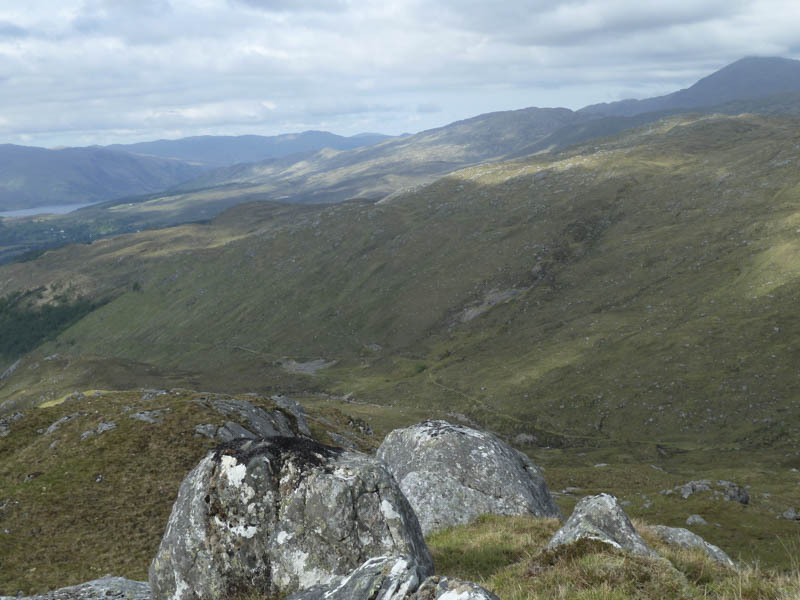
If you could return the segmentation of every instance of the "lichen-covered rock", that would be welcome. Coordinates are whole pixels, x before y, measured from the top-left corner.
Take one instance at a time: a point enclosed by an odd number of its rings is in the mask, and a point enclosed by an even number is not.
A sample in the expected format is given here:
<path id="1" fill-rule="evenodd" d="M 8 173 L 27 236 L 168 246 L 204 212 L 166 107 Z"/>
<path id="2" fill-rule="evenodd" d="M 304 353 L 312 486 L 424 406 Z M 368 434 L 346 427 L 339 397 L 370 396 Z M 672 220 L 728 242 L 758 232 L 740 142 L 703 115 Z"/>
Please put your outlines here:
<path id="1" fill-rule="evenodd" d="M 399 557 L 378 557 L 371 559 L 345 577 L 339 578 L 329 584 L 317 586 L 291 595 L 287 600 L 499 600 L 496 596 L 476 584 L 442 577 L 430 577 L 425 580 L 419 567 L 412 558 L 405 556 Z"/>
<path id="2" fill-rule="evenodd" d="M 286 600 L 408 600 L 419 587 L 424 575 L 416 562 L 408 556 L 382 557 L 370 558 L 362 565 L 344 577 L 338 578 L 326 585 L 315 586 L 292 595 Z"/>
<path id="3" fill-rule="evenodd" d="M 595 539 L 611 545 L 616 548 L 640 555 L 657 558 L 658 554 L 650 548 L 637 532 L 615 497 L 608 494 L 583 497 L 577 504 L 572 514 L 561 529 L 557 531 L 548 544 L 548 549 L 571 543 L 583 538 Z"/>
<path id="4" fill-rule="evenodd" d="M 713 560 L 730 567 L 734 567 L 735 565 L 728 555 L 718 547 L 705 541 L 702 537 L 684 528 L 676 528 L 664 526 L 650 526 L 649 529 L 663 541 L 668 544 L 675 545 L 685 548 L 698 548 L 704 550 Z"/>
<path id="5" fill-rule="evenodd" d="M 284 594 L 326 583 L 351 572 L 371 557 L 407 555 L 414 559 L 423 575 L 432 575 L 432 561 L 413 511 L 383 463 L 363 454 L 325 446 L 303 438 L 274 437 L 258 441 L 236 440 L 208 454 L 182 483 L 164 537 L 149 572 L 155 600 L 221 599 L 252 590 L 268 594 Z"/>
<path id="6" fill-rule="evenodd" d="M 416 593 L 412 596 L 410 600 L 500 600 L 497 596 L 477 584 L 444 577 L 431 577 L 425 581 Z"/>
<path id="7" fill-rule="evenodd" d="M 151 600 L 150 585 L 146 582 L 133 581 L 119 577 L 113 577 L 108 575 L 99 579 L 49 592 L 42 595 L 26 597 L 12 597 L 0 596 L 0 600 Z"/>
<path id="8" fill-rule="evenodd" d="M 560 512 L 549 492 L 539 469 L 523 454 L 515 450 L 491 434 L 443 421 L 429 421 L 406 428 L 395 430 L 388 435 L 378 450 L 378 457 L 386 463 L 417 514 L 424 534 L 449 526 L 467 523 L 482 514 L 529 515 L 560 518 Z"/>

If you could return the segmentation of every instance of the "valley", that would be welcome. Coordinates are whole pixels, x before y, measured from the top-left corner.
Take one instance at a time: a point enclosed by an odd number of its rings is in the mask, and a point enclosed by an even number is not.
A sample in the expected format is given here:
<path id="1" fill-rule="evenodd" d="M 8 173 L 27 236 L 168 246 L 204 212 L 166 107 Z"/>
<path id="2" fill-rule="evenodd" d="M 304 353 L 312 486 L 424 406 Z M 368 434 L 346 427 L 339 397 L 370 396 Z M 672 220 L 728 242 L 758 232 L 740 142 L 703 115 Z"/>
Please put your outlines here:
<path id="1" fill-rule="evenodd" d="M 800 293 L 800 106 L 792 89 L 765 98 L 708 97 L 701 85 L 689 113 L 660 99 L 657 112 L 641 114 L 619 105 L 604 110 L 528 109 L 481 116 L 445 127 L 353 149 L 327 150 L 243 165 L 206 167 L 200 178 L 143 196 L 118 198 L 65 215 L 0 222 L 0 419 L 0 538 L 0 593 L 31 593 L 86 580 L 108 572 L 143 580 L 182 477 L 214 443 L 195 428 L 228 426 L 214 402 L 234 398 L 276 411 L 276 398 L 288 397 L 304 406 L 315 439 L 372 452 L 390 430 L 434 417 L 488 429 L 532 457 L 566 516 L 585 494 L 615 493 L 633 518 L 683 527 L 691 514 L 704 516 L 698 532 L 740 561 L 794 574 L 800 523 L 784 514 L 800 505 L 800 327 L 793 313 Z M 701 480 L 748 490 L 747 504 L 710 491 L 682 496 L 681 487 Z M 448 556 L 446 533 L 437 554 L 458 573 L 460 558 Z M 157 412 L 157 424 L 128 415 Z M 107 531 L 130 539 L 124 548 Z M 476 526 L 506 527 L 489 519 Z"/>

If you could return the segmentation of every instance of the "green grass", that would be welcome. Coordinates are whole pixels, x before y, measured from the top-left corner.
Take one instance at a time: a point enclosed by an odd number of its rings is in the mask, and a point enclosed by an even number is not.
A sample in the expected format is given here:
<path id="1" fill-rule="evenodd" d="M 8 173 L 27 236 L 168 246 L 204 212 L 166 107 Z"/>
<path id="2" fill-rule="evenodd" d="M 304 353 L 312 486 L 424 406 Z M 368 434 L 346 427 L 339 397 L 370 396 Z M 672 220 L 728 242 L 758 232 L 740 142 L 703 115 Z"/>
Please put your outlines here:
<path id="1" fill-rule="evenodd" d="M 636 521 L 636 526 L 648 544 L 668 560 L 654 560 L 619 552 L 601 542 L 586 540 L 552 550 L 544 548 L 560 524 L 555 520 L 514 517 L 485 516 L 469 525 L 454 527 L 435 534 L 428 539 L 439 574 L 478 582 L 505 600 L 565 598 L 587 600 L 660 600 L 675 599 L 774 600 L 795 598 L 800 592 L 800 574 L 796 560 L 789 572 L 770 571 L 755 564 L 745 564 L 738 570 L 720 566 L 700 551 L 679 549 L 665 545 L 648 532 L 646 522 Z"/>

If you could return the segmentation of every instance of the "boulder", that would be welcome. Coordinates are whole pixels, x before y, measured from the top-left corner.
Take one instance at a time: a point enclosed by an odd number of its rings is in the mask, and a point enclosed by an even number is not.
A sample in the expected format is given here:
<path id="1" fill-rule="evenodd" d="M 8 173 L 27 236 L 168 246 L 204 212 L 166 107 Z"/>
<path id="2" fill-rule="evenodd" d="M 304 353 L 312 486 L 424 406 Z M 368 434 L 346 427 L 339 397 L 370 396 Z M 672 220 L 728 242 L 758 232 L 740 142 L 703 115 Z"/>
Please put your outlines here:
<path id="1" fill-rule="evenodd" d="M 151 600 L 150 585 L 146 582 L 133 581 L 119 577 L 113 577 L 108 575 L 99 579 L 73 586 L 63 588 L 40 595 L 25 597 L 18 596 L 14 597 L 0 596 L 0 600 Z"/>
<path id="2" fill-rule="evenodd" d="M 583 538 L 595 539 L 622 550 L 647 557 L 658 558 L 658 554 L 650 548 L 637 532 L 615 497 L 608 494 L 583 497 L 577 504 L 572 514 L 561 529 L 556 532 L 548 544 L 548 549 L 571 543 Z"/>
<path id="3" fill-rule="evenodd" d="M 467 523 L 482 514 L 523 515 L 560 518 L 561 514 L 550 494 L 539 469 L 523 454 L 513 449 L 493 435 L 471 428 L 442 421 L 428 421 L 407 428 L 395 430 L 388 435 L 378 450 L 377 457 L 385 462 L 416 512 L 424 534 L 449 526 Z"/>
<path id="4" fill-rule="evenodd" d="M 252 591 L 267 594 L 285 594 L 334 581 L 374 557 L 406 555 L 415 561 L 421 577 L 433 574 L 432 560 L 413 511 L 386 467 L 371 456 L 322 445 L 303 438 L 275 437 L 262 440 L 235 440 L 209 453 L 182 482 L 165 534 L 149 571 L 154 600 L 198 600 L 227 598 Z"/>
<path id="5" fill-rule="evenodd" d="M 317 586 L 291 595 L 287 600 L 499 600 L 495 595 L 475 584 L 442 577 L 430 577 L 423 581 L 418 565 L 409 556 L 399 557 L 377 557 L 369 560 L 348 575 L 326 585 Z"/>
<path id="6" fill-rule="evenodd" d="M 728 555 L 718 547 L 705 541 L 702 537 L 684 528 L 676 528 L 664 526 L 650 526 L 648 529 L 666 543 L 672 545 L 676 545 L 685 548 L 698 548 L 704 550 L 713 560 L 730 567 L 734 567 L 735 565 Z"/>
<path id="7" fill-rule="evenodd" d="M 688 525 L 708 525 L 707 521 L 699 514 L 692 514 L 687 518 L 686 523 Z"/>

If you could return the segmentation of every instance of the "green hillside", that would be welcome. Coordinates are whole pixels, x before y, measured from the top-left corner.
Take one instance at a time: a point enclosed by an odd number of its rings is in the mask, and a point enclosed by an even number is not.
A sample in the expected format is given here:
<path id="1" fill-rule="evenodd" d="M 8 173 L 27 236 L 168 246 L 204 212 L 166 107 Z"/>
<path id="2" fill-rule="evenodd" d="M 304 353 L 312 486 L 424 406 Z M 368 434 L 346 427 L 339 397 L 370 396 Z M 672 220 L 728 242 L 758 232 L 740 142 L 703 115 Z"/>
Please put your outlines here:
<path id="1" fill-rule="evenodd" d="M 70 437 L 56 453 L 35 432 L 63 415 L 86 411 L 90 420 L 114 419 L 139 402 L 140 392 L 106 393 L 39 410 L 75 391 L 179 387 L 225 393 L 291 394 L 314 415 L 343 426 L 352 417 L 370 424 L 376 444 L 389 429 L 433 416 L 469 422 L 495 430 L 533 456 L 566 514 L 581 495 L 608 490 L 621 498 L 634 518 L 681 527 L 690 513 L 702 514 L 709 523 L 697 531 L 735 557 L 793 571 L 798 524 L 776 516 L 800 503 L 800 327 L 793 315 L 800 290 L 800 121 L 782 117 L 679 116 L 556 154 L 472 167 L 386 201 L 294 206 L 260 202 L 233 207 L 211 222 L 136 233 L 50 251 L 32 261 L 0 266 L 1 317 L 56 306 L 91 306 L 90 313 L 42 329 L 43 343 L 28 354 L 4 356 L 0 378 L 0 414 L 25 411 L 19 431 L 1 440 L 0 499 L 21 499 L 32 508 L 23 528 L 24 556 L 42 556 L 38 570 L 57 560 L 42 549 L 55 523 L 70 524 L 53 543 L 65 546 L 80 538 L 96 548 L 96 522 L 48 500 L 79 483 L 63 473 L 95 476 L 102 453 L 81 458 Z M 95 560 L 63 561 L 50 578 L 16 564 L 4 585 L 39 589 L 74 582 L 105 571 L 141 578 L 181 475 L 206 447 L 189 434 L 144 439 L 128 422 L 113 456 L 174 456 L 175 468 L 154 478 L 144 458 L 116 471 L 126 493 L 86 497 L 85 502 L 146 525 L 127 554 L 107 544 Z M 445 536 L 431 542 L 452 573 L 481 577 L 500 591 L 531 567 L 546 532 L 536 525 L 535 537 L 487 566 L 478 550 L 465 566 Z M 660 493 L 700 477 L 749 485 L 749 505 L 699 494 L 687 499 Z M 749 570 L 735 581 L 721 574 L 699 582 L 732 592 L 725 597 L 770 598 L 770 578 Z M 171 398 L 171 415 L 190 429 L 207 415 Z M 136 480 L 168 492 L 136 501 Z M 482 539 L 504 525 L 489 521 L 464 534 Z M 688 561 L 687 576 L 706 567 Z M 736 581 L 755 592 L 735 594 Z M 606 566 L 617 558 L 591 558 Z"/>
<path id="2" fill-rule="evenodd" d="M 386 203 L 297 208 L 257 204 L 235 208 L 210 225 L 145 233 L 49 253 L 35 262 L 4 267 L 0 294 L 67 281 L 83 295 L 117 295 L 114 300 L 77 323 L 41 352 L 112 357 L 188 372 L 209 388 L 244 389 L 273 382 L 350 393 L 382 402 L 440 406 L 451 405 L 509 432 L 553 431 L 562 436 L 679 440 L 712 434 L 741 445 L 796 437 L 798 326 L 787 312 L 797 294 L 798 190 L 796 121 L 749 117 L 712 117 L 666 121 L 617 139 L 557 155 L 469 169 Z M 321 359 L 334 364 L 311 377 L 290 372 L 286 365 Z"/>

